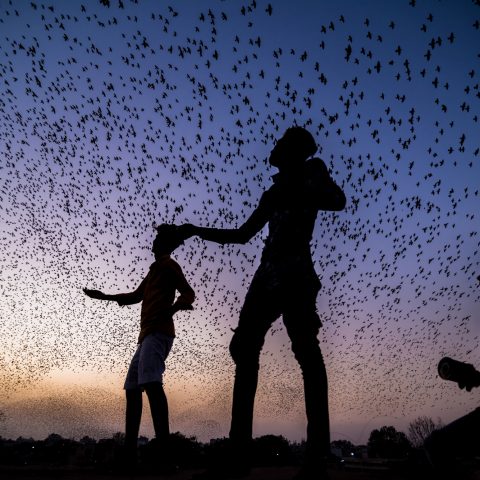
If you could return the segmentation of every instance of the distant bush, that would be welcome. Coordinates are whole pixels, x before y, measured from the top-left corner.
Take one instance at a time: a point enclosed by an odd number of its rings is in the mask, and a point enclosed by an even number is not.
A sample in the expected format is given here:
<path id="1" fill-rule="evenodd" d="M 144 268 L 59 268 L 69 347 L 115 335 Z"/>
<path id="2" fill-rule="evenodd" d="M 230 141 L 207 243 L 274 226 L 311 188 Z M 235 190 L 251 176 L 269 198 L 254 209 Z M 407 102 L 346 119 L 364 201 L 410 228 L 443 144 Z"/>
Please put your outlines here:
<path id="1" fill-rule="evenodd" d="M 368 442 L 368 453 L 370 457 L 388 458 L 395 459 L 404 458 L 408 456 L 412 449 L 412 445 L 404 433 L 398 431 L 392 426 L 384 426 L 379 429 L 376 429 L 371 432 Z"/>

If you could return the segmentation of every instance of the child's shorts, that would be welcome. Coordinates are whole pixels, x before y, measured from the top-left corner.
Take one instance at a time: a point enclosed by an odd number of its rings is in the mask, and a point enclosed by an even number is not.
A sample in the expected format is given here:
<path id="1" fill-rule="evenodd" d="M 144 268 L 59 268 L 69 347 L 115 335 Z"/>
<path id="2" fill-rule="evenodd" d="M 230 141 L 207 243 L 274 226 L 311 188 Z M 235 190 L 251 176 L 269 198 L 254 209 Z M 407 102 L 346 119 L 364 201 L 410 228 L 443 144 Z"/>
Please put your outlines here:
<path id="1" fill-rule="evenodd" d="M 155 332 L 146 336 L 138 347 L 131 361 L 124 386 L 124 390 L 142 388 L 142 385 L 152 382 L 158 382 L 162 383 L 162 379 L 165 368 L 165 361 L 171 349 L 174 338 L 159 332 Z"/>

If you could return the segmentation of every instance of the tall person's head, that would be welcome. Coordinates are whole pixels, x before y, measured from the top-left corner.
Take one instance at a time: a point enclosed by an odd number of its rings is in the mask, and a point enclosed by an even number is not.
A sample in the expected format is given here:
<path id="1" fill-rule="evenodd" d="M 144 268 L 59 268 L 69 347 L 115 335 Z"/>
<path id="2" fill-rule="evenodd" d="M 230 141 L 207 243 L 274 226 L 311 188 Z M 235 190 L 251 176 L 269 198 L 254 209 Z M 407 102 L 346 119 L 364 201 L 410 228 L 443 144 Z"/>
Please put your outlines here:
<path id="1" fill-rule="evenodd" d="M 269 163 L 273 166 L 277 167 L 280 171 L 295 171 L 311 156 L 317 151 L 317 145 L 312 135 L 303 127 L 294 126 L 287 129 L 283 136 L 277 141 L 271 152 L 269 159 Z"/>

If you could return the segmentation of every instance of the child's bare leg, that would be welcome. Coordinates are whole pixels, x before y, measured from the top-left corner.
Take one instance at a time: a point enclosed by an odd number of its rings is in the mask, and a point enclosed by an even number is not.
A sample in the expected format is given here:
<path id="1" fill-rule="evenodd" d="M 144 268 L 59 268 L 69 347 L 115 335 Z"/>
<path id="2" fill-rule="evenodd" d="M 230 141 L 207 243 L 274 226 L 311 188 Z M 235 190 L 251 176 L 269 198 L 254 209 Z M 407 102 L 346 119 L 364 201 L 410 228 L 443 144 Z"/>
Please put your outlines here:
<path id="1" fill-rule="evenodd" d="M 139 389 L 126 389 L 126 414 L 125 445 L 128 450 L 134 452 L 136 451 L 141 418 L 142 410 L 142 391 Z"/>
<path id="2" fill-rule="evenodd" d="M 144 385 L 145 390 L 149 400 L 149 401 L 156 439 L 163 443 L 168 441 L 169 433 L 169 418 L 167 397 L 166 396 L 161 382 L 152 382 Z"/>

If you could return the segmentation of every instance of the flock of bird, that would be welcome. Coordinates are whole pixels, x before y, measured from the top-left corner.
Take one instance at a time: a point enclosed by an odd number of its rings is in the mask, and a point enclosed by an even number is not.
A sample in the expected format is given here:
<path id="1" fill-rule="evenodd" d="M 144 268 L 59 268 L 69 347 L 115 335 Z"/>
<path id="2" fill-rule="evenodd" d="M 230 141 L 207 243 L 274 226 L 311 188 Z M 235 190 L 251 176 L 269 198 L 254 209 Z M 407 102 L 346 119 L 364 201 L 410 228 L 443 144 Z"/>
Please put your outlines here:
<path id="1" fill-rule="evenodd" d="M 258 0 L 160 3 L 116 0 L 73 2 L 8 0 L 0 3 L 0 339 L 0 382 L 6 434 L 15 422 L 21 426 L 22 392 L 33 391 L 54 371 L 93 371 L 121 378 L 135 349 L 140 309 L 93 301 L 82 295 L 83 286 L 113 292 L 133 290 L 148 270 L 155 225 L 165 221 L 220 227 L 238 227 L 250 214 L 275 173 L 266 160 L 275 141 L 291 124 L 305 126 L 318 141 L 318 153 L 348 197 L 345 212 L 319 212 L 312 245 L 313 259 L 323 285 L 317 301 L 323 324 L 320 337 L 329 375 L 332 430 L 367 419 L 405 422 L 423 413 L 447 419 L 474 406 L 473 394 L 461 393 L 436 377 L 436 363 L 445 354 L 480 366 L 478 310 L 479 291 L 478 152 L 480 9 L 477 2 L 462 0 L 460 7 L 415 0 L 363 7 L 354 2 L 270 2 Z M 227 347 L 247 288 L 258 262 L 266 229 L 246 246 L 209 244 L 193 237 L 174 254 L 198 296 L 194 311 L 178 314 L 176 342 L 167 366 L 166 387 L 172 403 L 172 424 L 203 439 L 227 433 L 233 369 Z M 280 319 L 269 333 L 263 353 L 257 407 L 257 424 L 303 423 L 302 381 Z M 68 401 L 78 401 L 78 393 L 58 392 Z M 64 427 L 78 433 L 78 419 L 72 419 Z M 84 433 L 105 431 L 100 421 Z"/>

